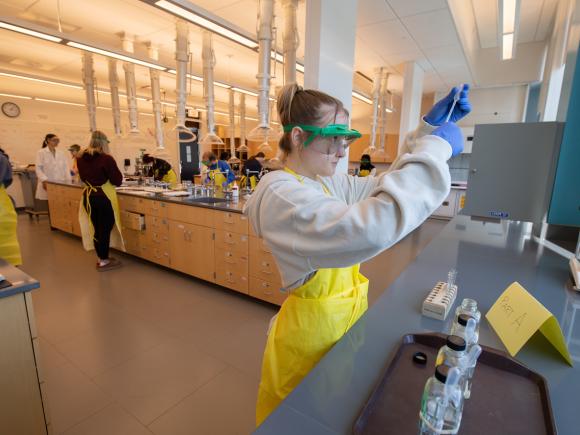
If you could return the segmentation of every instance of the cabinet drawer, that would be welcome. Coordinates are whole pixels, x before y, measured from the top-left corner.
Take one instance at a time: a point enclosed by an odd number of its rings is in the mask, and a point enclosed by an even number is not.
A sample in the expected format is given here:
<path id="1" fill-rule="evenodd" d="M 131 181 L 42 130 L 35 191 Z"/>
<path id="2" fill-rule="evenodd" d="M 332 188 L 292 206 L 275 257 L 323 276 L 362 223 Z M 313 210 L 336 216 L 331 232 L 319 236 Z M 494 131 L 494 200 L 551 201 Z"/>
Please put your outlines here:
<path id="1" fill-rule="evenodd" d="M 234 232 L 247 235 L 248 233 L 248 221 L 247 217 L 239 213 L 227 212 L 216 211 L 215 226 L 216 229 L 220 229 L 231 232 Z"/>
<path id="2" fill-rule="evenodd" d="M 141 247 L 141 253 L 143 258 L 150 261 L 164 266 L 169 267 L 170 262 L 169 251 L 165 247 L 161 247 L 150 245 L 146 245 Z"/>
<path id="3" fill-rule="evenodd" d="M 275 261 L 273 255 L 269 253 L 258 251 L 252 251 L 250 255 L 250 275 L 268 281 L 277 283 L 282 281 Z"/>
<path id="4" fill-rule="evenodd" d="M 249 238 L 246 234 L 241 234 L 228 231 L 216 230 L 215 235 L 215 244 L 217 249 L 222 249 L 226 250 L 235 251 L 239 253 L 248 254 L 249 242 Z"/>
<path id="5" fill-rule="evenodd" d="M 249 288 L 249 295 L 259 299 L 264 300 L 277 305 L 281 305 L 287 297 L 287 293 L 281 292 L 279 283 L 273 283 L 269 281 L 253 277 L 250 277 Z"/>
<path id="6" fill-rule="evenodd" d="M 257 252 L 270 253 L 272 252 L 263 239 L 256 237 L 250 237 L 249 246 L 250 248 L 250 252 Z"/>
<path id="7" fill-rule="evenodd" d="M 174 204 L 170 204 L 168 210 L 167 217 L 171 220 L 213 228 L 214 226 L 214 211 L 200 207 Z"/>
<path id="8" fill-rule="evenodd" d="M 237 252 L 228 250 L 223 250 L 218 247 L 215 251 L 216 266 L 216 270 L 223 265 L 230 267 L 238 267 L 240 271 L 242 271 L 247 275 L 249 268 L 249 263 L 247 254 Z"/>
<path id="9" fill-rule="evenodd" d="M 125 246 L 127 253 L 134 255 L 141 256 L 141 247 L 143 243 L 144 236 L 144 232 L 123 228 L 123 238 Z"/>
<path id="10" fill-rule="evenodd" d="M 64 187 L 64 194 L 63 196 L 68 199 L 74 201 L 80 201 L 82 194 L 82 189 L 74 187 Z"/>
<path id="11" fill-rule="evenodd" d="M 140 231 L 145 229 L 145 217 L 141 214 L 136 213 L 124 210 L 120 212 L 120 218 L 122 227 L 127 229 Z"/>
<path id="12" fill-rule="evenodd" d="M 121 209 L 138 213 L 145 214 L 146 210 L 146 202 L 151 201 L 143 198 L 127 195 L 118 195 L 118 199 L 120 208 Z"/>
<path id="13" fill-rule="evenodd" d="M 145 214 L 150 215 L 166 218 L 168 214 L 168 204 L 165 202 L 153 200 L 147 200 L 145 204 Z"/>
<path id="14" fill-rule="evenodd" d="M 169 234 L 169 226 L 168 219 L 164 217 L 160 217 L 152 215 L 145 215 L 145 224 L 147 232 L 152 231 L 161 234 Z"/>
<path id="15" fill-rule="evenodd" d="M 223 286 L 237 291 L 248 295 L 248 278 L 247 273 L 245 274 L 237 267 L 232 267 L 228 266 L 226 267 L 220 267 L 216 269 L 216 283 Z"/>

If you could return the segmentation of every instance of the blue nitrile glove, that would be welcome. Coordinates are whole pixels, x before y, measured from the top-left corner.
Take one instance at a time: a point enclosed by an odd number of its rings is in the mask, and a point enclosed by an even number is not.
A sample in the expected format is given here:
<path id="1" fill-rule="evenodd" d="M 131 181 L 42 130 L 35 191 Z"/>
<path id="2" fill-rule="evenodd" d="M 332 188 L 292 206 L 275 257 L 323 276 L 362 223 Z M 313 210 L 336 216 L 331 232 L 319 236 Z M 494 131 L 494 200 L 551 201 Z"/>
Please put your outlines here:
<path id="1" fill-rule="evenodd" d="M 448 122 L 437 128 L 430 134 L 440 137 L 449 143 L 452 149 L 452 157 L 458 155 L 463 151 L 464 147 L 464 140 L 463 135 L 459 127 L 454 123 Z"/>
<path id="2" fill-rule="evenodd" d="M 428 123 L 434 126 L 440 126 L 445 122 L 449 112 L 453 106 L 454 97 L 459 90 L 457 87 L 453 87 L 448 95 L 436 103 L 431 109 L 428 114 L 424 116 L 424 120 Z M 469 84 L 464 84 L 457 102 L 450 117 L 449 122 L 457 122 L 468 114 L 471 110 L 471 105 L 468 98 L 469 90 Z"/>

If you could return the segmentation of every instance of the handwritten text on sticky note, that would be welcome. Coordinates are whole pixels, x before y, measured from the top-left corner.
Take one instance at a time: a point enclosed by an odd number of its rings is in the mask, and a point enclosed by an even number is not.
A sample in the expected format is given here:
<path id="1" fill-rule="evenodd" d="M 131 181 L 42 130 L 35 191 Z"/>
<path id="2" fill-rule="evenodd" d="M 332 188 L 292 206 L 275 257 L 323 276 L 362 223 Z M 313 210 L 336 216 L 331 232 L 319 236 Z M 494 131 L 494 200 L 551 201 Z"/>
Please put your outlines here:
<path id="1" fill-rule="evenodd" d="M 506 347 L 510 355 L 514 356 L 537 331 L 541 332 L 546 338 L 562 355 L 571 366 L 572 361 L 559 325 L 557 321 L 549 311 L 517 282 L 513 282 L 501 295 L 485 316 Z"/>

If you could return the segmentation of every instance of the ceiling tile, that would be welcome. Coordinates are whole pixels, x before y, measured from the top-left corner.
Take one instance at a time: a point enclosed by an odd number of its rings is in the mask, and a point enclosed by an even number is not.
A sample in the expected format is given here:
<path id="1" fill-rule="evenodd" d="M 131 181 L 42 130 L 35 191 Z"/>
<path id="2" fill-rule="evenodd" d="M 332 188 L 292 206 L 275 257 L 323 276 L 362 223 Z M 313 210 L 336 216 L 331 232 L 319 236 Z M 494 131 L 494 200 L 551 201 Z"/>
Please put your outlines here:
<path id="1" fill-rule="evenodd" d="M 434 47 L 454 44 L 458 42 L 455 26 L 448 9 L 431 12 L 424 13 L 404 18 L 401 20 L 408 31 L 422 49 L 428 49 Z"/>
<path id="2" fill-rule="evenodd" d="M 404 17 L 422 13 L 439 9 L 447 9 L 447 4 L 445 0 L 386 0 L 394 11 L 399 17 Z"/>
<path id="3" fill-rule="evenodd" d="M 544 0 L 527 0 L 522 2 L 521 2 L 519 18 L 519 26 L 517 40 L 518 43 L 535 42 L 536 32 L 541 16 Z"/>
<path id="4" fill-rule="evenodd" d="M 497 37 L 498 29 L 497 24 L 498 14 L 497 3 L 496 1 L 482 0 L 472 0 L 473 12 L 475 19 L 481 48 L 491 48 L 497 46 Z"/>
<path id="5" fill-rule="evenodd" d="M 383 21 L 393 20 L 397 18 L 385 0 L 364 0 L 358 2 L 357 15 L 357 27 L 363 26 Z"/>
<path id="6" fill-rule="evenodd" d="M 402 24 L 397 20 L 390 21 L 374 24 L 360 28 L 357 36 L 378 54 L 387 60 L 390 54 L 413 51 L 418 49 L 416 44 Z"/>
<path id="7" fill-rule="evenodd" d="M 435 69 L 440 72 L 443 71 L 466 65 L 466 61 L 462 50 L 460 46 L 455 44 L 453 45 L 438 47 L 428 50 L 427 57 Z"/>
<path id="8" fill-rule="evenodd" d="M 558 0 L 545 0 L 543 8 L 541 14 L 540 22 L 539 22 L 535 37 L 535 41 L 541 41 L 545 40 L 550 37 L 550 32 L 552 28 L 556 10 Z"/>
<path id="9" fill-rule="evenodd" d="M 440 76 L 446 85 L 450 88 L 454 86 L 457 86 L 463 83 L 472 83 L 473 81 L 471 74 L 467 66 L 462 66 L 460 67 L 453 68 L 440 73 Z"/>

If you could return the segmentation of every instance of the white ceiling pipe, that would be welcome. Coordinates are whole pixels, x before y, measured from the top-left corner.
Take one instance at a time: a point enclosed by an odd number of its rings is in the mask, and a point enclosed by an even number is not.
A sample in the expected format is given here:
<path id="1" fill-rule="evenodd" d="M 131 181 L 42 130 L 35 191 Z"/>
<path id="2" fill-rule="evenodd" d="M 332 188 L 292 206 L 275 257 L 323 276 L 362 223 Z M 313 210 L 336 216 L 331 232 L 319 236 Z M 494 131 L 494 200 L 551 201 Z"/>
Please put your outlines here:
<path id="1" fill-rule="evenodd" d="M 111 101 L 112 112 L 115 134 L 117 136 L 121 136 L 122 132 L 121 119 L 120 103 L 119 96 L 118 79 L 117 70 L 117 61 L 114 59 L 108 59 L 108 71 Z"/>
<path id="2" fill-rule="evenodd" d="M 372 153 L 376 148 L 376 138 L 378 118 L 378 112 L 381 87 L 381 82 L 383 67 L 375 69 L 375 77 L 373 83 L 373 101 L 372 122 L 371 127 L 370 146 L 369 148 Z"/>
<path id="3" fill-rule="evenodd" d="M 380 136 L 380 149 L 384 154 L 385 150 L 385 138 L 387 117 L 387 113 L 386 111 L 387 107 L 387 103 L 388 89 L 387 90 L 389 76 L 390 74 L 383 71 L 383 75 L 381 81 L 381 108 L 380 106 L 381 113 Z"/>
<path id="4" fill-rule="evenodd" d="M 126 92 L 127 102 L 129 111 L 130 133 L 139 133 L 138 122 L 138 112 L 136 96 L 135 69 L 134 70 L 134 63 L 124 62 L 123 67 L 125 72 Z M 134 53 L 134 40 L 133 36 L 125 33 L 123 33 L 122 38 L 123 50 L 129 53 Z"/>
<path id="5" fill-rule="evenodd" d="M 245 94 L 241 93 L 240 94 L 239 110 L 240 112 L 240 145 L 237 150 L 241 153 L 244 152 L 248 152 L 248 148 L 246 144 L 246 120 L 245 116 L 246 116 Z"/>
<path id="6" fill-rule="evenodd" d="M 203 67 L 204 93 L 204 100 L 206 107 L 207 129 L 207 133 L 201 141 L 201 143 L 205 145 L 216 144 L 223 144 L 223 142 L 215 133 L 214 106 L 214 86 L 213 71 L 215 64 L 215 57 L 212 44 L 212 33 L 208 31 L 203 31 L 202 59 Z"/>
<path id="7" fill-rule="evenodd" d="M 230 158 L 227 163 L 234 164 L 238 164 L 241 162 L 239 158 L 236 157 L 235 138 L 235 92 L 231 89 L 229 89 L 229 107 L 230 141 Z"/>
<path id="8" fill-rule="evenodd" d="M 154 116 L 155 130 L 155 134 L 157 146 L 158 149 L 163 150 L 165 147 L 161 108 L 161 99 L 159 75 L 159 71 L 152 68 L 149 69 L 150 76 L 152 100 L 152 108 Z M 159 52 L 158 48 L 150 44 L 148 47 L 148 53 L 150 58 L 156 61 L 159 59 Z"/>
<path id="9" fill-rule="evenodd" d="M 176 107 L 177 127 L 181 127 L 185 128 L 186 104 L 187 94 L 186 82 L 187 78 L 187 70 L 189 58 L 188 24 L 182 20 L 178 20 L 176 26 L 176 52 L 175 57 L 177 65 L 176 70 Z"/>
<path id="10" fill-rule="evenodd" d="M 92 53 L 88 52 L 83 52 L 82 62 L 83 66 L 83 82 L 86 98 L 86 107 L 88 112 L 90 132 L 94 132 L 96 129 L 96 112 L 95 89 L 93 59 Z"/>
<path id="11" fill-rule="evenodd" d="M 270 72 L 271 66 L 272 30 L 274 11 L 274 7 L 273 0 L 260 0 L 259 5 L 259 21 L 258 25 L 259 59 L 258 73 L 256 77 L 258 82 L 258 105 L 259 123 L 257 127 L 252 130 L 248 136 L 248 140 L 254 140 L 266 142 L 274 136 L 269 124 L 269 98 L 271 74 Z"/>
<path id="12" fill-rule="evenodd" d="M 283 45 L 284 67 L 284 84 L 296 83 L 296 54 L 299 44 L 299 38 L 297 26 L 296 12 L 298 3 L 298 0 L 283 0 L 282 4 L 283 6 L 284 22 Z"/>

